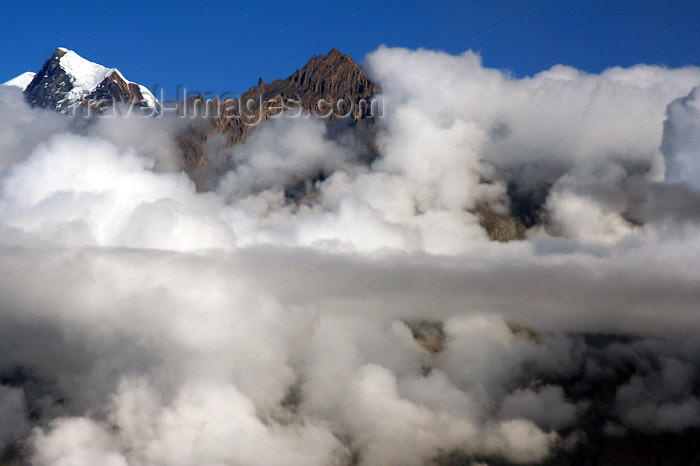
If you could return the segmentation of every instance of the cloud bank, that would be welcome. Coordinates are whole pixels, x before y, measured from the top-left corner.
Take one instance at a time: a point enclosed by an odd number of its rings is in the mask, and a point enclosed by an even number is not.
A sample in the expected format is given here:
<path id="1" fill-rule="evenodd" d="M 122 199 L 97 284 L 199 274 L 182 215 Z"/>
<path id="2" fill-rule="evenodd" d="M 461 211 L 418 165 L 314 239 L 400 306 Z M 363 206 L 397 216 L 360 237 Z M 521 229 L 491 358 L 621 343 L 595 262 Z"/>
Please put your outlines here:
<path id="1" fill-rule="evenodd" d="M 280 119 L 257 128 L 245 143 L 221 149 L 220 156 L 234 162 L 209 192 L 199 192 L 183 171 L 176 140 L 181 121 L 107 117 L 82 127 L 61 116 L 26 106 L 18 89 L 0 88 L 0 437 L 1 454 L 39 464 L 367 464 L 418 464 L 455 459 L 533 463 L 587 446 L 595 429 L 612 438 L 634 434 L 681 433 L 700 426 L 699 367 L 700 236 L 698 68 L 618 67 L 594 76 L 562 65 L 522 80 L 482 66 L 479 55 L 381 48 L 366 57 L 369 74 L 382 85 L 385 116 L 378 121 L 377 158 L 368 164 L 351 138 L 329 135 L 322 120 Z M 526 240 L 502 244 L 489 241 L 477 213 L 483 204 L 505 215 L 512 212 L 533 217 Z M 286 192 L 301 182 L 305 194 L 292 202 Z"/>

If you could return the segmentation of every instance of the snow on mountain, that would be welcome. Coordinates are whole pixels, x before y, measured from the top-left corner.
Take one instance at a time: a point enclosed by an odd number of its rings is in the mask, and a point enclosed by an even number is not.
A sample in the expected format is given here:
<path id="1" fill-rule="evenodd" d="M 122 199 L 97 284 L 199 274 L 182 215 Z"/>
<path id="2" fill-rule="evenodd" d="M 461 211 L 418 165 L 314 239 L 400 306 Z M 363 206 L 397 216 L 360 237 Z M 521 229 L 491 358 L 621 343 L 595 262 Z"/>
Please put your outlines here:
<path id="1" fill-rule="evenodd" d="M 74 52 L 63 48 L 58 48 L 66 53 L 59 59 L 59 64 L 71 79 L 73 87 L 67 98 L 73 100 L 77 100 L 95 90 L 100 83 L 113 73 L 118 71 L 113 68 L 107 68 L 98 64 L 89 61 L 83 58 Z"/>
<path id="2" fill-rule="evenodd" d="M 129 81 L 115 68 L 108 68 L 85 59 L 73 51 L 59 47 L 38 73 L 38 77 L 32 80 L 24 90 L 26 99 L 31 105 L 66 112 L 73 108 L 86 105 L 90 108 L 100 109 L 117 102 L 132 104 L 153 109 L 157 109 L 157 101 L 145 86 Z"/>
<path id="3" fill-rule="evenodd" d="M 157 108 L 157 105 L 158 101 L 154 95 L 149 91 L 147 87 L 139 84 L 137 84 L 145 102 L 147 103 L 148 107 L 153 108 Z"/>
<path id="4" fill-rule="evenodd" d="M 12 86 L 20 88 L 24 91 L 33 79 L 36 73 L 32 72 L 26 72 L 1 84 L 4 86 Z"/>
<path id="5" fill-rule="evenodd" d="M 72 79 L 73 88 L 67 97 L 73 100 L 78 100 L 96 90 L 99 85 L 106 79 L 114 73 L 127 84 L 136 84 L 141 92 L 143 99 L 149 107 L 155 108 L 157 101 L 151 92 L 144 86 L 128 80 L 115 68 L 107 68 L 103 66 L 85 59 L 73 51 L 60 47 L 58 48 L 66 53 L 59 60 L 60 65 Z"/>

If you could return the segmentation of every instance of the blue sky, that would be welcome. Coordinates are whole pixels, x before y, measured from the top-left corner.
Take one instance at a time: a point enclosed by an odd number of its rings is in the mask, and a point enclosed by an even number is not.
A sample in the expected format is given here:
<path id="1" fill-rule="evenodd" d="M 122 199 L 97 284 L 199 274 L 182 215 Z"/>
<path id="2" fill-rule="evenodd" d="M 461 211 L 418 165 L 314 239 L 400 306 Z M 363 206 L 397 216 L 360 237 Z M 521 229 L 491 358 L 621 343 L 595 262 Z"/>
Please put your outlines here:
<path id="1" fill-rule="evenodd" d="M 700 1 L 677 0 L 581 1 L 511 0 L 426 2 L 362 1 L 341 3 L 325 1 L 287 2 L 267 1 L 249 2 L 142 2 L 125 0 L 116 2 L 44 1 L 6 3 L 0 16 L 1 65 L 0 83 L 25 71 L 37 71 L 58 46 L 64 46 L 93 61 L 120 69 L 126 77 L 152 88 L 156 83 L 172 90 L 179 84 L 201 92 L 242 92 L 256 84 L 259 75 L 266 81 L 286 77 L 305 64 L 310 57 L 335 47 L 359 60 L 381 44 L 414 48 L 422 47 L 456 53 L 469 49 L 480 52 L 486 66 L 509 70 L 517 76 L 531 75 L 561 62 L 594 73 L 615 65 L 628 66 L 639 63 L 659 64 L 674 67 L 689 65 L 700 66 Z"/>

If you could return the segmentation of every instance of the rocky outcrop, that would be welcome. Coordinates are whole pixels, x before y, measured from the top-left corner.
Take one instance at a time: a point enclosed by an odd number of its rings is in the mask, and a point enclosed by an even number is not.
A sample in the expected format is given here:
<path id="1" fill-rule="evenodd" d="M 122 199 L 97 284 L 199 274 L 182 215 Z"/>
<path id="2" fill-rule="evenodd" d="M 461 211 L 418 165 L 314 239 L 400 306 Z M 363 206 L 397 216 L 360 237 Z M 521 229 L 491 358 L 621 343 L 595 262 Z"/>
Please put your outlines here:
<path id="1" fill-rule="evenodd" d="M 434 321 L 422 319 L 420 320 L 408 320 L 404 322 L 411 331 L 413 337 L 419 345 L 433 355 L 441 352 L 445 347 L 445 343 L 446 337 L 442 321 Z"/>
<path id="2" fill-rule="evenodd" d="M 486 232 L 490 239 L 500 242 L 506 242 L 525 239 L 526 235 L 526 228 L 522 221 L 510 212 L 506 213 L 502 213 L 487 205 L 479 205 L 473 212 L 478 216 L 480 225 Z"/>

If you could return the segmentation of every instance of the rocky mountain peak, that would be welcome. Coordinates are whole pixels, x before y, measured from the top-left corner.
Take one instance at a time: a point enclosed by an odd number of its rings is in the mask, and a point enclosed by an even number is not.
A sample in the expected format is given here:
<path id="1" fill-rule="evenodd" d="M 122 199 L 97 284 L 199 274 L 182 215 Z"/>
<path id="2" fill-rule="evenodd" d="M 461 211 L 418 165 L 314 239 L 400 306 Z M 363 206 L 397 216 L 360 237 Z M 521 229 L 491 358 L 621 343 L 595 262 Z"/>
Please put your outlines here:
<path id="1" fill-rule="evenodd" d="M 361 67 L 350 57 L 333 48 L 325 55 L 314 55 L 303 68 L 297 70 L 285 79 L 280 79 L 267 83 L 260 79 L 255 87 L 250 88 L 237 99 L 211 100 L 223 109 L 221 113 L 209 119 L 205 125 L 193 125 L 180 139 L 189 173 L 201 189 L 205 171 L 217 170 L 211 166 L 206 140 L 214 134 L 225 134 L 229 146 L 243 141 L 260 123 L 280 113 L 280 107 L 292 102 L 307 114 L 322 113 L 318 107 L 321 102 L 325 103 L 324 111 L 330 111 L 326 121 L 336 132 L 351 127 L 357 129 L 358 124 L 367 121 L 370 114 L 370 105 L 360 104 L 364 100 L 366 104 L 380 91 L 379 86 L 369 79 Z M 367 153 L 374 150 L 369 128 L 363 128 L 361 132 L 367 135 Z M 343 108 L 328 109 L 342 100 Z M 342 119 L 338 114 L 348 117 Z"/>
<path id="2" fill-rule="evenodd" d="M 368 78 L 362 69 L 349 55 L 345 55 L 336 49 L 331 49 L 327 55 L 315 55 L 301 68 L 285 79 L 279 79 L 266 84 L 259 78 L 258 85 L 245 92 L 240 98 L 243 103 L 252 100 L 266 100 L 278 98 L 285 99 L 297 99 L 301 101 L 301 106 L 308 109 L 321 99 L 333 100 L 344 99 L 348 101 L 357 102 L 362 99 L 368 99 L 375 95 L 379 92 L 379 87 Z"/>
<path id="3" fill-rule="evenodd" d="M 330 94 L 330 97 L 340 98 L 351 97 L 368 98 L 378 93 L 378 86 L 368 79 L 361 67 L 350 57 L 333 48 L 325 55 L 317 55 L 311 58 L 302 69 L 298 70 L 287 79 L 302 89 L 306 93 Z"/>

